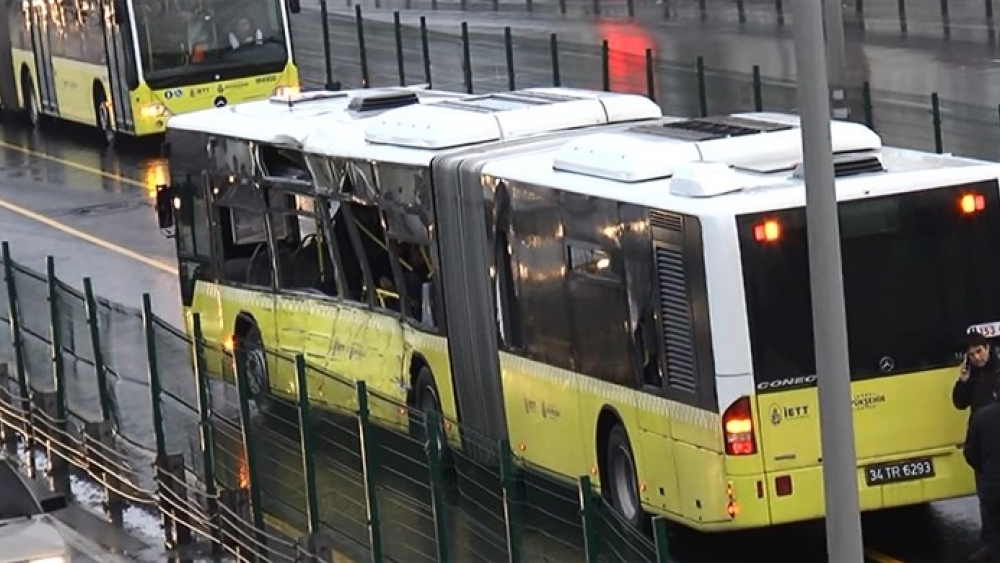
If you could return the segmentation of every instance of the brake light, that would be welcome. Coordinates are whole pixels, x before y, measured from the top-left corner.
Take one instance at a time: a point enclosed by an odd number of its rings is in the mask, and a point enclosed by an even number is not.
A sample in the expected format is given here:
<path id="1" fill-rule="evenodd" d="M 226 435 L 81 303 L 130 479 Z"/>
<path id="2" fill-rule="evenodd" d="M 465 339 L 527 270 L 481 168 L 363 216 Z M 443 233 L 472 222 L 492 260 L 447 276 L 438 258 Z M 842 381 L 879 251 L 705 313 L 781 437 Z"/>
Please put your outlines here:
<path id="1" fill-rule="evenodd" d="M 723 423 L 725 438 L 725 447 L 727 455 L 751 455 L 756 453 L 756 445 L 750 398 L 745 396 L 738 399 L 727 408 L 723 415 Z"/>
<path id="2" fill-rule="evenodd" d="M 966 214 L 971 214 L 985 209 L 985 197 L 980 194 L 965 194 L 960 200 L 960 207 L 962 212 Z"/>
<path id="3" fill-rule="evenodd" d="M 754 230 L 754 237 L 757 242 L 772 242 L 778 240 L 781 235 L 781 224 L 776 220 L 772 219 L 755 225 Z"/>

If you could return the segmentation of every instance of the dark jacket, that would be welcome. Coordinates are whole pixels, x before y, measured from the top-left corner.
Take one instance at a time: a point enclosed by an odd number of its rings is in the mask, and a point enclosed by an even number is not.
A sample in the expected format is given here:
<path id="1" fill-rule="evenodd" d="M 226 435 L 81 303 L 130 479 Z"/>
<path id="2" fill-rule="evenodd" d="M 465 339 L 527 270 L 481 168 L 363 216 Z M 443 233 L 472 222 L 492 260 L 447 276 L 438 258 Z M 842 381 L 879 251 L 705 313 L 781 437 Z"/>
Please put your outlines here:
<path id="1" fill-rule="evenodd" d="M 970 366 L 970 375 L 967 381 L 956 380 L 953 390 L 952 398 L 954 406 L 958 409 L 970 408 L 970 417 L 976 413 L 979 409 L 994 402 L 994 393 L 1000 382 L 1000 358 L 998 358 L 998 347 L 992 345 L 988 362 L 981 368 Z"/>
<path id="2" fill-rule="evenodd" d="M 977 474 L 977 485 L 983 492 L 1000 493 L 1000 403 L 994 402 L 984 406 L 971 417 L 964 446 L 964 455 L 967 462 Z"/>

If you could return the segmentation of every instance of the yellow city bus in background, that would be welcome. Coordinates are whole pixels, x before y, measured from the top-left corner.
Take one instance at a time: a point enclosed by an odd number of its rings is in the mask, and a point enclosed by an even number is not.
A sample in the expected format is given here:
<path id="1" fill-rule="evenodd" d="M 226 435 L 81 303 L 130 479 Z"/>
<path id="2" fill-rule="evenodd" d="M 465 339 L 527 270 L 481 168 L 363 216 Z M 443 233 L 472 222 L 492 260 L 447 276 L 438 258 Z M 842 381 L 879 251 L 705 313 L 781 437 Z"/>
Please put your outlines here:
<path id="1" fill-rule="evenodd" d="M 4 16 L 0 23 L 0 103 L 6 109 L 22 110 L 34 126 L 45 115 L 97 127 L 110 145 L 119 133 L 138 137 L 163 133 L 169 117 L 201 109 L 267 98 L 277 90 L 298 88 L 298 73 L 293 60 L 288 14 L 300 11 L 298 0 L 0 0 Z"/>

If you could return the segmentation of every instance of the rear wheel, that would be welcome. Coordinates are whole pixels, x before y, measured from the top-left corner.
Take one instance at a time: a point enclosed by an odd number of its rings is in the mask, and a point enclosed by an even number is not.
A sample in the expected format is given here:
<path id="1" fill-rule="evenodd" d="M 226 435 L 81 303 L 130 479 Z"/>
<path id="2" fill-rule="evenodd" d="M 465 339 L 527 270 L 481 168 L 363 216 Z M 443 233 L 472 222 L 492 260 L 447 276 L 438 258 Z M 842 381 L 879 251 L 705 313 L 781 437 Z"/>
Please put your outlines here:
<path id="1" fill-rule="evenodd" d="M 22 98 L 24 101 L 26 116 L 29 124 L 34 128 L 39 127 L 41 120 L 41 114 L 37 99 L 34 92 L 34 88 L 32 80 L 26 76 L 22 83 Z"/>
<path id="2" fill-rule="evenodd" d="M 94 102 L 94 107 L 97 125 L 107 146 L 114 146 L 117 135 L 114 128 L 114 125 L 109 106 L 103 93 L 95 93 Z"/>
<path id="3" fill-rule="evenodd" d="M 625 428 L 620 424 L 616 424 L 612 429 L 608 437 L 605 466 L 607 473 L 607 481 L 608 490 L 606 494 L 609 498 L 614 509 L 628 522 L 633 526 L 644 530 L 647 518 L 642 508 L 639 492 L 635 460 Z"/>
<path id="4" fill-rule="evenodd" d="M 442 421 L 443 416 L 439 394 L 429 368 L 425 366 L 420 368 L 416 381 L 413 398 L 413 406 L 420 412 L 416 414 L 416 420 L 410 425 L 414 432 L 414 437 L 424 443 L 429 437 L 430 429 L 426 428 L 424 414 L 432 411 L 438 414 L 438 419 Z M 443 431 L 435 433 L 437 437 L 436 442 L 439 452 L 445 453 L 447 448 L 447 442 L 443 439 Z"/>

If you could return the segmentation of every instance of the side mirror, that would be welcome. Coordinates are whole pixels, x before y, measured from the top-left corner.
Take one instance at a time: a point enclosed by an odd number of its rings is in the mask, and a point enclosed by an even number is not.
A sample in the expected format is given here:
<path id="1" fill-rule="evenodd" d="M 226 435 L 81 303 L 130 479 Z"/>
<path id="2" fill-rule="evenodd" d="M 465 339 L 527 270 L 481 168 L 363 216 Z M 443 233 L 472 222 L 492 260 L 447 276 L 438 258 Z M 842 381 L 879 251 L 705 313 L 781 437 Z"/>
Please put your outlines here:
<path id="1" fill-rule="evenodd" d="M 288 8 L 291 14 L 297 14 L 301 12 L 301 6 L 299 0 L 287 0 Z"/>
<path id="2" fill-rule="evenodd" d="M 172 186 L 163 184 L 156 187 L 157 191 L 156 196 L 156 212 L 160 229 L 168 229 L 174 226 L 174 205 L 176 191 Z"/>
<path id="3" fill-rule="evenodd" d="M 65 495 L 57 494 L 40 500 L 40 505 L 43 512 L 48 513 L 64 509 L 67 505 L 67 499 Z"/>

